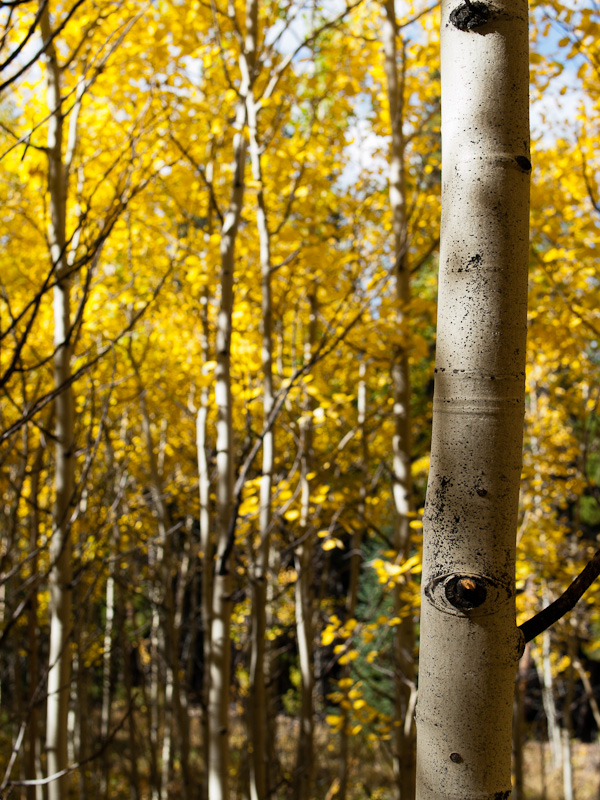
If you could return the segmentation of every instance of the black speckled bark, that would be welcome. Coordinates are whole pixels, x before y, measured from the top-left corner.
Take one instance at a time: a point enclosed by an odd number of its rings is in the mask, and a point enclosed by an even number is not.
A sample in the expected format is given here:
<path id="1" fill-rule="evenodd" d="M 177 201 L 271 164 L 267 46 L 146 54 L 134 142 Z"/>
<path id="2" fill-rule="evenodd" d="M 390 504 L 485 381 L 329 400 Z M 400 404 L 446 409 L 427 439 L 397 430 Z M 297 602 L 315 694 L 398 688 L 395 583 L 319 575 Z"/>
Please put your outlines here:
<path id="1" fill-rule="evenodd" d="M 526 0 L 494 0 L 492 13 L 471 28 L 462 18 L 481 12 L 480 3 L 465 3 L 461 18 L 448 0 L 442 4 L 442 220 L 432 456 L 424 522 L 424 559 L 418 708 L 417 800 L 493 800 L 510 797 L 512 701 L 515 674 L 524 641 L 515 624 L 514 593 L 515 538 L 520 480 L 524 395 L 530 165 L 528 123 L 528 12 Z"/>

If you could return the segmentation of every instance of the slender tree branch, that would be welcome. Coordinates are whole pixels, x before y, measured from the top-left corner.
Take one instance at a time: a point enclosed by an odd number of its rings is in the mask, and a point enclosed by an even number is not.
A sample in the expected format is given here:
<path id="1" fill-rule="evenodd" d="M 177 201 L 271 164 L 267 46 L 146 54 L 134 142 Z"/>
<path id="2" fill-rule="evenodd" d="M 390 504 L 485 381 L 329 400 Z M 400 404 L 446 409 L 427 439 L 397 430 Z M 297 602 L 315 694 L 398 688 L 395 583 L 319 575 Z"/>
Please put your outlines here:
<path id="1" fill-rule="evenodd" d="M 525 638 L 525 644 L 547 629 L 573 609 L 579 600 L 600 574 L 600 550 L 598 550 L 580 574 L 559 598 L 519 627 Z"/>
<path id="2" fill-rule="evenodd" d="M 34 55 L 12 76 L 0 84 L 0 93 L 8 86 L 15 81 L 35 63 L 41 55 L 45 53 L 49 46 L 63 29 L 78 8 L 85 0 L 78 0 L 69 11 L 65 17 L 54 31 L 51 31 L 49 36 L 43 41 L 42 45 Z M 42 9 L 45 7 L 46 3 L 42 3 Z"/>
<path id="3" fill-rule="evenodd" d="M 79 769 L 84 765 L 97 759 L 103 754 L 113 741 L 118 733 L 132 713 L 137 698 L 133 697 L 127 710 L 108 736 L 92 754 L 76 763 L 60 771 L 41 779 L 25 780 L 5 781 L 0 788 L 15 787 L 44 786 L 63 776 Z"/>

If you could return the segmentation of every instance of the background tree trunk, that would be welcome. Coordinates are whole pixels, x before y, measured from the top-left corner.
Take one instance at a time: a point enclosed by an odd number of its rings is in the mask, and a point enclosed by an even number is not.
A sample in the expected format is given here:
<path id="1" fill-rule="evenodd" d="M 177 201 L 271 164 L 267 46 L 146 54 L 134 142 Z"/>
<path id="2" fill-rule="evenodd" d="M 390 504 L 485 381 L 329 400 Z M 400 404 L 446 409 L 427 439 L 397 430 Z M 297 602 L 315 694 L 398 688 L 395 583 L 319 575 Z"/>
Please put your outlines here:
<path id="1" fill-rule="evenodd" d="M 49 8 L 45 4 L 40 19 L 43 39 L 50 42 L 46 49 L 47 102 L 49 113 L 47 145 L 50 223 L 48 230 L 51 257 L 56 277 L 54 292 L 54 380 L 56 388 L 63 387 L 55 399 L 55 497 L 50 551 L 51 567 L 49 575 L 50 595 L 50 636 L 46 735 L 47 769 L 50 776 L 68 768 L 68 716 L 72 662 L 70 639 L 72 631 L 71 609 L 72 605 L 72 547 L 70 533 L 70 511 L 74 493 L 74 435 L 73 392 L 71 384 L 71 318 L 70 297 L 72 280 L 69 271 L 66 248 L 66 220 L 68 173 L 63 160 L 63 113 L 61 91 L 61 75 L 54 44 L 50 38 Z M 69 781 L 66 773 L 49 784 L 49 800 L 63 800 L 67 797 Z"/>
<path id="2" fill-rule="evenodd" d="M 407 337 L 407 308 L 410 301 L 410 266 L 408 256 L 409 237 L 406 211 L 405 146 L 403 133 L 404 113 L 404 83 L 405 55 L 402 48 L 399 65 L 397 42 L 398 34 L 394 0 L 386 0 L 382 30 L 391 134 L 389 188 L 394 244 L 396 307 L 395 321 L 399 331 L 404 330 Z M 395 586 L 395 614 L 402 617 L 402 621 L 394 630 L 394 674 L 395 720 L 393 749 L 394 772 L 399 800 L 412 800 L 415 792 L 415 732 L 412 709 L 415 686 L 415 667 L 413 655 L 415 638 L 412 615 L 402 612 L 399 588 Z M 396 348 L 391 373 L 394 395 L 393 409 L 395 430 L 392 444 L 393 460 L 393 494 L 395 510 L 395 546 L 399 559 L 405 560 L 410 554 L 410 517 L 412 498 L 411 455 L 411 423 L 410 408 L 411 384 L 408 352 L 405 344 Z"/>
<path id="3" fill-rule="evenodd" d="M 299 531 L 300 541 L 295 551 L 295 561 L 297 576 L 295 588 L 295 609 L 300 677 L 300 725 L 294 793 L 295 800 L 310 800 L 314 775 L 314 684 L 312 603 L 312 558 L 313 554 L 312 531 L 309 526 L 310 484 L 307 476 L 312 468 L 312 420 L 310 395 L 306 396 L 305 413 L 300 420 L 301 476 L 300 520 Z M 317 301 L 314 288 L 309 297 L 310 316 L 304 350 L 305 363 L 310 359 L 316 338 Z"/>
<path id="4" fill-rule="evenodd" d="M 357 425 L 360 432 L 361 454 L 361 482 L 359 492 L 358 523 L 351 537 L 350 568 L 349 584 L 346 600 L 346 620 L 354 618 L 357 607 L 360 572 L 362 561 L 361 549 L 364 531 L 366 527 L 366 504 L 369 456 L 368 451 L 368 433 L 366 424 L 367 404 L 366 356 L 362 356 L 359 367 L 359 380 L 357 390 Z M 339 779 L 338 800 L 346 800 L 350 777 L 350 754 L 352 733 L 349 729 L 350 713 L 348 708 L 342 708 L 343 723 L 340 734 Z M 342 667 L 341 678 L 349 678 L 351 670 L 349 662 Z"/>
<path id="5" fill-rule="evenodd" d="M 246 119 L 246 100 L 253 78 L 256 53 L 256 36 L 258 13 L 258 0 L 248 0 L 246 8 L 246 36 L 239 62 L 242 79 L 234 140 L 233 178 L 230 203 L 221 232 L 221 298 L 217 322 L 216 343 L 215 400 L 217 408 L 217 484 L 216 488 L 217 510 L 216 564 L 213 587 L 208 704 L 209 726 L 208 769 L 208 793 L 210 800 L 229 800 L 229 748 L 228 727 L 231 648 L 230 635 L 232 601 L 231 562 L 233 550 L 233 527 L 234 450 L 232 416 L 231 371 L 231 349 L 235 248 L 244 195 L 247 142 L 243 130 Z"/>
<path id="6" fill-rule="evenodd" d="M 515 624 L 514 587 L 516 531 L 522 453 L 527 289 L 529 180 L 528 87 L 528 9 L 525 0 L 511 0 L 492 6 L 464 4 L 454 9 L 448 0 L 442 4 L 442 215 L 437 344 L 432 452 L 425 514 L 418 723 L 417 799 L 428 800 L 459 797 L 463 800 L 509 797 L 511 789 L 511 730 L 515 672 L 523 647 Z"/>
<path id="7" fill-rule="evenodd" d="M 250 679 L 250 739 L 252 752 L 250 764 L 250 800 L 264 800 L 268 796 L 269 758 L 267 746 L 268 708 L 265 677 L 266 619 L 267 589 L 272 515 L 271 500 L 275 452 L 274 432 L 272 424 L 263 437 L 262 450 L 262 472 L 260 488 L 259 527 L 259 542 L 254 558 L 252 581 L 252 621 Z M 272 326 L 271 245 L 266 202 L 262 185 L 263 180 L 260 141 L 258 130 L 257 106 L 251 89 L 247 101 L 250 152 L 254 182 L 258 183 L 256 212 L 260 246 L 262 333 L 263 425 L 267 423 L 273 407 L 273 357 Z M 277 720 L 271 720 L 273 726 Z"/>

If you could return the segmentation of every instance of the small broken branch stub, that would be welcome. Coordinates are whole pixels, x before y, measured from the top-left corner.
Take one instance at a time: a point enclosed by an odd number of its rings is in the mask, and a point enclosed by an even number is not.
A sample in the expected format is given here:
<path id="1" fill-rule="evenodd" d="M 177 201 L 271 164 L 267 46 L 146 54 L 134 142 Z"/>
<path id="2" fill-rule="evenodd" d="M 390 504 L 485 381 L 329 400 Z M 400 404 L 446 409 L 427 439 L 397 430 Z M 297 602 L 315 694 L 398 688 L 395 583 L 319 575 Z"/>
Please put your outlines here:
<path id="1" fill-rule="evenodd" d="M 447 600 L 456 608 L 463 611 L 471 610 L 480 606 L 485 602 L 487 595 L 487 590 L 483 582 L 472 576 L 455 576 L 449 580 L 445 587 L 445 592 Z"/>
<path id="2" fill-rule="evenodd" d="M 449 17 L 451 24 L 461 31 L 471 31 L 485 24 L 490 19 L 490 9 L 486 4 L 477 1 L 473 2 L 466 0 L 451 12 Z"/>

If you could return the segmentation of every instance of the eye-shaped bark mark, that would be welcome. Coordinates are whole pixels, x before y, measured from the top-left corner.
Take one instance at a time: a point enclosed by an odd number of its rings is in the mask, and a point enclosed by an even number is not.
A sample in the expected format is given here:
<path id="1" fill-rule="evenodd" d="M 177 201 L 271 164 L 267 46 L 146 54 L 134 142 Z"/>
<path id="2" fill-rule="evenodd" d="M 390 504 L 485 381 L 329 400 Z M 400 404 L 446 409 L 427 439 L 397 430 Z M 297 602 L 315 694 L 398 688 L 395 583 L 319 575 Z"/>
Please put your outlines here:
<path id="1" fill-rule="evenodd" d="M 530 161 L 527 157 L 523 156 L 517 156 L 515 159 L 517 163 L 523 170 L 527 172 L 531 171 L 532 165 Z"/>
<path id="2" fill-rule="evenodd" d="M 496 612 L 498 607 L 512 597 L 510 585 L 483 575 L 459 573 L 447 573 L 434 577 L 425 587 L 425 594 L 427 598 L 438 610 L 452 615 L 472 617 L 485 615 Z"/>

